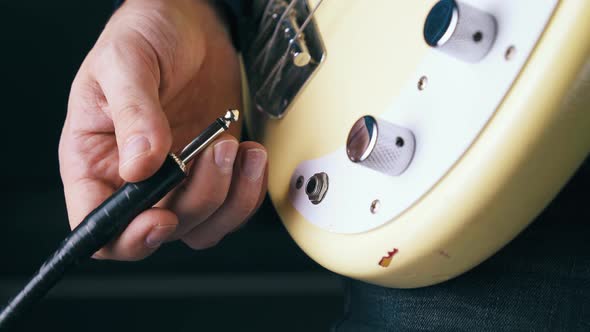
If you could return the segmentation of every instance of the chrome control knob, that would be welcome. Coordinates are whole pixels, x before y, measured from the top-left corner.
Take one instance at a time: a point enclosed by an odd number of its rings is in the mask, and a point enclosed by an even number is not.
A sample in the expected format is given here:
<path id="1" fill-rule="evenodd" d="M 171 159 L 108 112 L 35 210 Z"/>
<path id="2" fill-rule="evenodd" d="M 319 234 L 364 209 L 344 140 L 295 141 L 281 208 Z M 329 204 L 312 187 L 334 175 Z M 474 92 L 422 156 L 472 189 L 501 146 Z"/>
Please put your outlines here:
<path id="1" fill-rule="evenodd" d="M 399 175 L 405 171 L 409 165 L 413 157 L 415 149 L 415 139 L 413 134 L 410 130 L 371 116 L 364 116 L 356 121 L 349 133 L 347 141 L 347 153 L 350 160 L 361 165 L 386 174 L 394 176 Z"/>
<path id="2" fill-rule="evenodd" d="M 442 0 L 435 4 L 427 16 L 424 27 L 424 37 L 427 44 L 459 59 L 470 62 L 476 62 L 482 59 L 490 50 L 495 40 L 497 29 L 497 24 L 495 18 L 491 15 L 467 4 L 452 0 Z"/>

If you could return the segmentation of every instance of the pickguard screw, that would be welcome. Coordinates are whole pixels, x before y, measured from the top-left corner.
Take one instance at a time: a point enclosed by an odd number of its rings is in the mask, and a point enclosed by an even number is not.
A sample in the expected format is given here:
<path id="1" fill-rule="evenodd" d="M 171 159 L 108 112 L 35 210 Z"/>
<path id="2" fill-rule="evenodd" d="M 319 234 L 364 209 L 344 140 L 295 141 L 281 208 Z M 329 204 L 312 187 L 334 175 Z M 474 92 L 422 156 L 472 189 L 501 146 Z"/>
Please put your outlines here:
<path id="1" fill-rule="evenodd" d="M 516 50 L 515 46 L 511 45 L 513 46 L 509 46 L 505 52 L 505 59 L 508 61 L 515 57 Z"/>
<path id="2" fill-rule="evenodd" d="M 304 181 L 304 177 L 303 176 L 299 176 L 296 181 L 296 189 L 301 189 L 303 185 Z"/>
<path id="3" fill-rule="evenodd" d="M 370 206 L 370 211 L 372 214 L 376 214 L 378 211 L 380 207 L 380 202 L 377 198 L 376 200 L 373 200 Z"/>
<path id="4" fill-rule="evenodd" d="M 428 78 L 426 76 L 422 76 L 419 80 L 417 86 L 420 91 L 423 91 L 426 87 L 428 82 Z"/>

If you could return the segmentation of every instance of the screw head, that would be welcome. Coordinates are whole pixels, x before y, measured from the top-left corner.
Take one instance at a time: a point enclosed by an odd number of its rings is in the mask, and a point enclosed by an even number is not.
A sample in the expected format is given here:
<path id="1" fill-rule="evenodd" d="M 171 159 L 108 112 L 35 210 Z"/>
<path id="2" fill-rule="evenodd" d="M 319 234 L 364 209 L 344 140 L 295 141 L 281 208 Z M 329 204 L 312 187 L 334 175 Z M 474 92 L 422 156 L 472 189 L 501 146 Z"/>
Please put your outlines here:
<path id="1" fill-rule="evenodd" d="M 509 46 L 505 52 L 505 59 L 508 61 L 514 58 L 515 54 L 516 54 L 516 50 L 515 46 L 511 45 L 512 46 Z"/>
<path id="2" fill-rule="evenodd" d="M 419 80 L 417 85 L 418 89 L 418 90 L 423 91 L 426 87 L 428 82 L 428 78 L 426 76 L 422 76 Z"/>
<path id="3" fill-rule="evenodd" d="M 301 189 L 303 185 L 304 181 L 304 177 L 303 176 L 299 176 L 296 181 L 296 185 L 295 183 L 296 189 Z"/>
<path id="4" fill-rule="evenodd" d="M 370 211 L 372 214 L 376 214 L 377 213 L 379 209 L 381 204 L 379 200 L 377 199 L 376 199 L 372 201 L 370 207 Z"/>

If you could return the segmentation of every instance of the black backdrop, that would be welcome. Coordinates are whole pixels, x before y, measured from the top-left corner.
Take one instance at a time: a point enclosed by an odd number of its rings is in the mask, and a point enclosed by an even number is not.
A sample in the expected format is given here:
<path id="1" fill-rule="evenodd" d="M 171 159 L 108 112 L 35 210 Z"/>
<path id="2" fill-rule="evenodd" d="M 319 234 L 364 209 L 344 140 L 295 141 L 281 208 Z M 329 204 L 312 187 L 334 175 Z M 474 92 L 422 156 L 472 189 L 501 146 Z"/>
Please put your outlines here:
<path id="1" fill-rule="evenodd" d="M 340 279 L 323 270 L 303 254 L 286 234 L 269 203 L 265 202 L 264 206 L 247 227 L 227 237 L 218 247 L 200 252 L 192 251 L 180 243 L 166 245 L 152 257 L 137 263 L 89 262 L 74 271 L 28 316 L 24 318 L 15 330 L 104 331 L 209 331 L 214 330 L 303 331 L 325 331 L 343 310 Z M 2 117 L 0 135 L 0 152 L 3 156 L 0 165 L 1 192 L 0 237 L 0 302 L 2 307 L 66 234 L 68 229 L 57 157 L 59 136 L 65 115 L 70 85 L 78 67 L 93 44 L 112 11 L 112 1 L 0 1 L 0 113 Z"/>
<path id="2" fill-rule="evenodd" d="M 244 229 L 226 238 L 218 247 L 200 252 L 191 251 L 179 243 L 167 245 L 152 257 L 137 263 L 89 262 L 74 271 L 15 329 L 25 331 L 47 330 L 72 331 L 229 331 L 325 331 L 342 313 L 342 292 L 340 279 L 317 266 L 299 250 L 286 233 L 269 203 L 265 202 L 261 210 Z M 69 87 L 79 65 L 94 42 L 112 11 L 112 1 L 0 1 L 0 152 L 3 157 L 0 166 L 0 307 L 14 293 L 67 233 L 68 229 L 58 168 L 57 151 L 60 130 L 65 116 Z M 570 228 L 574 222 L 586 231 L 590 216 L 586 201 L 590 190 L 590 161 L 580 171 L 536 223 L 540 225 L 550 222 Z"/>

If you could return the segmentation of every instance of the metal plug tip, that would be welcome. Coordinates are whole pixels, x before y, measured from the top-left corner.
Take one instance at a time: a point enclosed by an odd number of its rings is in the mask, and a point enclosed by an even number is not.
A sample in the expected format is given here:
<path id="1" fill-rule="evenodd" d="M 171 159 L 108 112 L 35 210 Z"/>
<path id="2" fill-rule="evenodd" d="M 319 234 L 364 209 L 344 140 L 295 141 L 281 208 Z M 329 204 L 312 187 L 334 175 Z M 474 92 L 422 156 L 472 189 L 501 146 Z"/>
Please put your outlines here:
<path id="1" fill-rule="evenodd" d="M 239 111 L 235 109 L 231 109 L 227 111 L 224 117 L 224 120 L 232 122 L 237 122 L 239 118 Z"/>
<path id="2" fill-rule="evenodd" d="M 185 164 L 189 162 L 210 143 L 222 133 L 230 127 L 231 123 L 238 121 L 239 115 L 239 110 L 229 109 L 224 116 L 218 118 L 198 136 L 190 143 L 178 154 L 178 158 Z"/>

